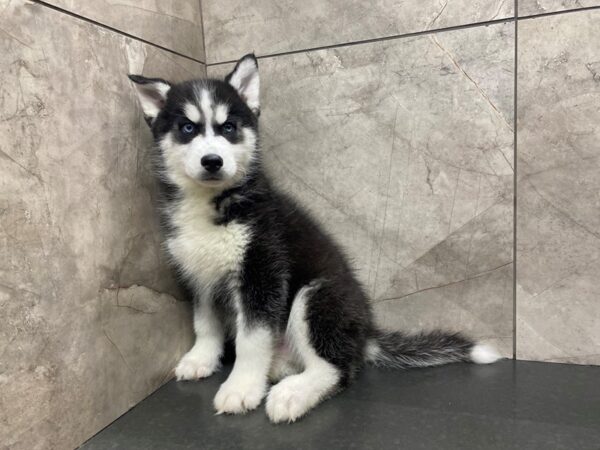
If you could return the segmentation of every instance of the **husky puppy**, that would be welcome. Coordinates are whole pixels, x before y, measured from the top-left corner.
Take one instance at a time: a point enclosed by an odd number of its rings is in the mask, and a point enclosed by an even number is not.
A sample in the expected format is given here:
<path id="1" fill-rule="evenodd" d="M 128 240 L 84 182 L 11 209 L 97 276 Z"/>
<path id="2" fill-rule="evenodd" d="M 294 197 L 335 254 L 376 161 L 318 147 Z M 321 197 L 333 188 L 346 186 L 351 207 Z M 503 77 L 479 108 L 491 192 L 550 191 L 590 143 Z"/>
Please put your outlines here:
<path id="1" fill-rule="evenodd" d="M 494 349 L 474 342 L 462 335 L 437 331 L 412 335 L 379 329 L 374 322 L 370 304 L 344 253 L 310 216 L 291 199 L 274 188 L 262 168 L 258 129 L 259 103 L 259 75 L 255 55 L 245 55 L 224 80 L 202 79 L 175 84 L 161 79 L 131 75 L 146 119 L 155 138 L 153 161 L 160 188 L 159 209 L 164 230 L 165 245 L 180 280 L 193 299 L 196 342 L 175 368 L 177 380 L 195 380 L 209 376 L 218 370 L 226 337 L 234 339 L 236 355 L 234 367 L 214 398 L 214 407 L 218 413 L 240 414 L 256 408 L 267 395 L 266 412 L 272 422 L 291 422 L 301 417 L 320 402 L 347 386 L 365 364 L 397 368 L 424 367 L 462 361 L 490 363 L 500 358 Z"/>

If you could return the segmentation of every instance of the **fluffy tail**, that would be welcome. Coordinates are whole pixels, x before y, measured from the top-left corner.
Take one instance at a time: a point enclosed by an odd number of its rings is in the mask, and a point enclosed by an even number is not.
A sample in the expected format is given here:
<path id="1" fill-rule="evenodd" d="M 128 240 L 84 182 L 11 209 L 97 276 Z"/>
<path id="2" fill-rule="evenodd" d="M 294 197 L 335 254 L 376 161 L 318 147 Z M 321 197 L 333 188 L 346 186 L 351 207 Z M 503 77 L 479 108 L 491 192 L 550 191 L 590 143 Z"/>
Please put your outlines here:
<path id="1" fill-rule="evenodd" d="M 404 368 L 433 366 L 456 362 L 473 362 L 481 364 L 488 364 L 500 359 L 500 355 L 493 347 L 483 344 L 477 344 L 459 333 L 447 333 L 439 331 L 409 335 L 399 332 L 377 331 L 374 337 L 369 341 L 366 352 L 367 361 L 378 367 Z"/>

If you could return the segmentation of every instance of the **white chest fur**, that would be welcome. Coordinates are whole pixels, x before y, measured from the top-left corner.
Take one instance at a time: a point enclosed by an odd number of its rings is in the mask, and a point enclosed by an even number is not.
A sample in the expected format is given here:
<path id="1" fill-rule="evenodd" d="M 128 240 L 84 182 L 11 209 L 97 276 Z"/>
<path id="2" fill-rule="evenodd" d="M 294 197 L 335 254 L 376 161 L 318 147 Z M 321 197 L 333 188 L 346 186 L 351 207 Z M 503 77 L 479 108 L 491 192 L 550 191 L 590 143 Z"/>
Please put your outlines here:
<path id="1" fill-rule="evenodd" d="M 171 212 L 173 223 L 177 229 L 176 233 L 167 240 L 167 247 L 170 254 L 178 263 L 186 275 L 200 283 L 205 287 L 221 280 L 224 275 L 240 270 L 247 246 L 250 240 L 250 232 L 249 227 L 233 221 L 226 225 L 218 225 L 214 224 L 215 210 L 209 196 L 203 195 L 187 195 L 174 206 Z"/>

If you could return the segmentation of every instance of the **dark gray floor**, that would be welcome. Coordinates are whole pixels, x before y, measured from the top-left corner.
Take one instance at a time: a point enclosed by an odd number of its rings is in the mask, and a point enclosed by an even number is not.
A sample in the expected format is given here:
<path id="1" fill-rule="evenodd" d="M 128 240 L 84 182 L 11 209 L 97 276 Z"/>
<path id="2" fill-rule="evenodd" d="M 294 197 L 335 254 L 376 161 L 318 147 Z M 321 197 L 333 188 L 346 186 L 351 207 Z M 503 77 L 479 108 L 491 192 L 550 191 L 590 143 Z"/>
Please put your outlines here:
<path id="1" fill-rule="evenodd" d="M 212 409 L 212 399 L 227 371 L 202 382 L 170 382 L 85 444 L 83 449 L 327 449 L 486 449 L 600 449 L 600 367 L 510 361 L 506 360 L 489 366 L 458 364 L 436 368 L 404 371 L 365 370 L 353 386 L 333 399 L 326 401 L 305 418 L 294 424 L 273 425 L 268 422 L 263 407 L 245 416 L 215 416 Z"/>

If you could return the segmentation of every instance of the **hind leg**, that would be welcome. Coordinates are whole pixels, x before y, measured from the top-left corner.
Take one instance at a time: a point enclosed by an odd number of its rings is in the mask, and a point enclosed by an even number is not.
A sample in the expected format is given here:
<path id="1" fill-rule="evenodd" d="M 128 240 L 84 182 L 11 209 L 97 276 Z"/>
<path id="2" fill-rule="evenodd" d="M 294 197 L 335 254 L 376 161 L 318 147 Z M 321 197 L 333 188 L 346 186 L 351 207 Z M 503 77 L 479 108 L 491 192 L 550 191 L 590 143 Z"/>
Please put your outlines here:
<path id="1" fill-rule="evenodd" d="M 346 333 L 343 326 L 344 320 L 340 320 L 340 311 L 335 307 L 344 304 L 328 297 L 328 291 L 314 286 L 302 288 L 296 296 L 291 310 L 285 337 L 291 345 L 304 370 L 298 374 L 288 376 L 271 388 L 267 399 L 266 412 L 272 422 L 292 422 L 301 417 L 323 400 L 337 391 L 349 380 L 354 363 L 353 358 L 362 359 L 362 355 L 353 355 L 351 350 L 356 347 L 352 333 Z"/>
<path id="2" fill-rule="evenodd" d="M 274 384 L 291 375 L 297 374 L 301 369 L 292 350 L 284 338 L 277 344 L 269 372 L 269 381 Z"/>

